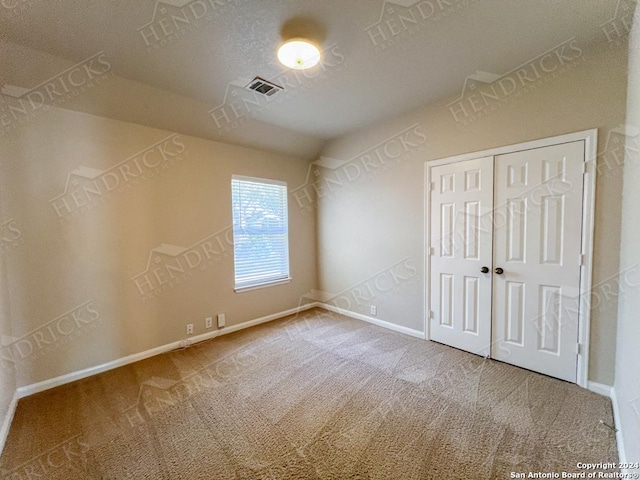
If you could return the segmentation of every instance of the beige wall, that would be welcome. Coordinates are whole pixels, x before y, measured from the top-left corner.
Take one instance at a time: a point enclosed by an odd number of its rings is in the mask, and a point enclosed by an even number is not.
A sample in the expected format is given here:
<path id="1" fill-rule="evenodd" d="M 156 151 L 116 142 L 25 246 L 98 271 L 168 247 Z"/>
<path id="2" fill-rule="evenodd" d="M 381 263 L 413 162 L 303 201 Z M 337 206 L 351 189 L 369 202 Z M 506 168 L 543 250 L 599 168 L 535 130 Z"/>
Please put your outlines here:
<path id="1" fill-rule="evenodd" d="M 58 108 L 34 115 L 30 124 L 10 131 L 0 143 L 4 211 L 10 213 L 22 235 L 21 244 L 5 254 L 13 335 L 21 340 L 13 344 L 10 351 L 18 365 L 18 387 L 99 364 L 185 338 L 185 324 L 195 323 L 195 335 L 205 333 L 204 318 L 225 311 L 228 326 L 298 306 L 299 298 L 316 286 L 315 218 L 293 208 L 290 212 L 290 256 L 293 281 L 289 284 L 237 294 L 233 290 L 233 252 L 227 237 L 231 224 L 230 183 L 232 174 L 236 174 L 284 180 L 292 189 L 305 181 L 308 161 L 181 135 L 169 139 L 155 149 L 148 149 L 172 133 Z M 87 194 L 97 202 L 88 207 L 82 188 L 87 184 L 96 192 L 89 179 L 71 176 L 66 197 L 62 199 L 69 174 L 82 166 L 110 172 L 98 176 L 99 192 Z M 164 244 L 188 248 L 187 257 L 180 257 L 185 274 L 169 270 L 177 259 L 159 253 L 151 257 L 148 277 L 132 278 L 145 272 L 151 251 Z M 105 184 L 114 189 L 107 195 Z"/>
<path id="2" fill-rule="evenodd" d="M 513 94 L 502 98 L 503 104 L 491 103 L 487 114 L 466 125 L 458 124 L 447 106 L 455 97 L 420 109 L 415 112 L 331 142 L 323 151 L 324 156 L 340 160 L 355 159 L 353 163 L 365 164 L 359 155 L 386 141 L 397 132 L 416 124 L 427 137 L 427 143 L 396 161 L 389 159 L 395 154 L 393 148 L 379 163 L 383 167 L 364 169 L 342 188 L 325 188 L 318 216 L 319 289 L 330 292 L 352 291 L 353 287 L 404 259 L 419 271 L 411 277 L 407 271 L 392 289 L 373 287 L 371 296 L 361 294 L 347 306 L 360 313 L 368 314 L 370 303 L 378 306 L 378 318 L 416 330 L 423 330 L 424 294 L 423 269 L 424 225 L 424 163 L 429 160 L 593 128 L 599 128 L 599 147 L 603 150 L 610 131 L 624 122 L 626 82 L 626 52 L 623 47 L 610 49 L 607 45 L 589 53 L 584 47 L 578 46 L 581 53 L 574 61 L 526 89 L 518 88 Z M 606 154 L 597 182 L 594 284 L 617 275 L 620 232 L 621 172 L 611 159 L 616 152 Z M 613 384 L 616 319 L 616 295 L 609 295 L 593 307 L 589 379 L 607 384 Z M 326 168 L 321 170 L 319 184 L 325 184 L 336 172 Z M 607 150 L 613 150 L 614 144 L 610 143 Z"/>
<path id="3" fill-rule="evenodd" d="M 624 172 L 624 184 L 622 208 L 622 237 L 620 253 L 620 269 L 622 273 L 619 280 L 621 287 L 618 315 L 618 330 L 617 334 L 615 389 L 619 410 L 623 440 L 627 461 L 637 461 L 640 457 L 640 348 L 640 325 L 638 314 L 640 310 L 640 296 L 638 280 L 640 272 L 640 251 L 638 247 L 638 239 L 640 234 L 640 160 L 639 137 L 629 138 L 627 145 Z M 627 124 L 631 127 L 640 127 L 640 10 L 636 10 L 635 20 L 629 43 L 629 86 L 627 108 Z"/>
<path id="4" fill-rule="evenodd" d="M 4 266 L 4 260 L 5 252 L 9 251 L 16 236 L 13 232 L 7 231 L 5 236 L 4 231 L 0 236 L 0 349 L 3 349 L 3 344 L 11 338 L 10 307 L 7 291 L 6 272 Z M 6 360 L 2 354 L 0 354 L 0 429 L 8 422 L 10 405 L 16 389 L 16 376 L 13 362 Z M 11 218 L 6 218 L 2 206 L 2 191 L 0 188 L 0 224 L 7 228 L 11 225 Z M 0 430 L 0 451 L 2 450 L 3 444 L 3 432 Z"/>

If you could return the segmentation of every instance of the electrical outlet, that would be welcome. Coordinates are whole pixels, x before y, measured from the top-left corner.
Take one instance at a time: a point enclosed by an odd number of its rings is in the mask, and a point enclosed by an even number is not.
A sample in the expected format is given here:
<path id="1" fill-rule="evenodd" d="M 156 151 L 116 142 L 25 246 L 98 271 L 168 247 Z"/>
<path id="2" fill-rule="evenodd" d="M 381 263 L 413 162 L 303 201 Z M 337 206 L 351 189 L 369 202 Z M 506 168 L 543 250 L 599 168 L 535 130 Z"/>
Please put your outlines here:
<path id="1" fill-rule="evenodd" d="M 194 330 L 194 325 L 192 324 L 187 324 L 187 335 L 192 335 Z"/>
<path id="2" fill-rule="evenodd" d="M 373 305 L 371 305 L 370 308 L 370 314 L 374 316 L 378 315 L 377 314 L 377 306 Z"/>
<path id="3" fill-rule="evenodd" d="M 226 321 L 225 314 L 223 313 L 219 313 L 217 316 L 217 318 L 218 328 L 222 328 L 225 327 Z"/>
<path id="4" fill-rule="evenodd" d="M 209 329 L 212 328 L 213 317 L 206 317 L 205 320 L 205 328 Z"/>

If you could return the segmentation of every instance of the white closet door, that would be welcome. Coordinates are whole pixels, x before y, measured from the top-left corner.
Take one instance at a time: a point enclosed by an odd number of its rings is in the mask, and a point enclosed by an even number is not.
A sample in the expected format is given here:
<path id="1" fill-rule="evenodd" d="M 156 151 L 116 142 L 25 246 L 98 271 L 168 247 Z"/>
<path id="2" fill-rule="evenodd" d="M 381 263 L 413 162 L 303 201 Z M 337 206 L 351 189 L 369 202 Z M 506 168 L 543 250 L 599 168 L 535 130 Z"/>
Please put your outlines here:
<path id="1" fill-rule="evenodd" d="M 491 337 L 491 269 L 492 245 L 493 157 L 479 159 L 433 167 L 431 171 L 432 186 L 430 215 L 432 252 L 430 270 L 430 307 L 432 314 L 430 325 L 430 339 L 484 356 L 489 356 Z M 489 273 L 481 273 L 482 267 L 488 267 Z"/>
<path id="2" fill-rule="evenodd" d="M 584 150 L 584 143 L 580 141 L 497 156 L 495 162 L 494 246 L 492 356 L 496 359 L 572 382 L 576 381 L 578 329 Z M 495 268 L 502 268 L 505 273 L 495 274 Z"/>

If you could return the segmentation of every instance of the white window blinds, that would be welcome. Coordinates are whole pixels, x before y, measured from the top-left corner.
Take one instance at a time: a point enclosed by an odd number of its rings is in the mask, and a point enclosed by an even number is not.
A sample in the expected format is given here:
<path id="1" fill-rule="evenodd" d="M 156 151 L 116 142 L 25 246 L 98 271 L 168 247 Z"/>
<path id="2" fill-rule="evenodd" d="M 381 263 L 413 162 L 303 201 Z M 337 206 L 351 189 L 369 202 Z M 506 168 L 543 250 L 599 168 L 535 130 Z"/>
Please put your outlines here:
<path id="1" fill-rule="evenodd" d="M 232 176 L 232 194 L 235 282 L 236 291 L 289 280 L 287 183 L 248 177 Z"/>

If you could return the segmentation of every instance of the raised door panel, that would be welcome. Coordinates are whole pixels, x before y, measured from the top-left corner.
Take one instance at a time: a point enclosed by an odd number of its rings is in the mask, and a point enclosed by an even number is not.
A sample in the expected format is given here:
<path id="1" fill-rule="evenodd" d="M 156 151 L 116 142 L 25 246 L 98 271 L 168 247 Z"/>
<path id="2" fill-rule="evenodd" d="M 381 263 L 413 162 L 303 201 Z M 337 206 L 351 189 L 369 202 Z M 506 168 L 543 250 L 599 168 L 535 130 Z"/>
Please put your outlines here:
<path id="1" fill-rule="evenodd" d="M 576 382 L 581 246 L 584 143 L 580 141 L 497 156 L 495 160 L 495 193 L 494 266 L 504 269 L 503 275 L 494 274 L 493 293 L 493 358 L 569 381 Z"/>
<path id="2" fill-rule="evenodd" d="M 430 260 L 430 278 L 429 307 L 432 313 L 430 325 L 430 339 L 484 356 L 489 356 L 491 337 L 491 274 L 482 274 L 480 270 L 484 266 L 491 268 L 493 219 L 492 214 L 493 190 L 493 156 L 475 160 L 433 167 L 430 172 L 432 181 L 430 217 L 431 230 L 430 244 L 433 250 Z"/>

